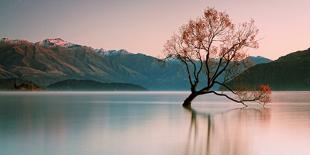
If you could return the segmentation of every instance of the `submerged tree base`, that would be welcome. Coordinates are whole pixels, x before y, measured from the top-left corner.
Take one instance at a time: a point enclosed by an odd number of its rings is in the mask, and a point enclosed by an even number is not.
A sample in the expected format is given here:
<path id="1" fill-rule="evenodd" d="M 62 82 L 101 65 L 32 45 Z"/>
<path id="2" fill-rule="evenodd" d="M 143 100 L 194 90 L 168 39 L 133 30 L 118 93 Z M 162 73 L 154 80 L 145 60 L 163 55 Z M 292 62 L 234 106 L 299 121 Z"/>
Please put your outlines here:
<path id="1" fill-rule="evenodd" d="M 191 107 L 191 104 L 194 99 L 200 94 L 197 93 L 192 93 L 184 100 L 183 105 L 183 107 Z"/>

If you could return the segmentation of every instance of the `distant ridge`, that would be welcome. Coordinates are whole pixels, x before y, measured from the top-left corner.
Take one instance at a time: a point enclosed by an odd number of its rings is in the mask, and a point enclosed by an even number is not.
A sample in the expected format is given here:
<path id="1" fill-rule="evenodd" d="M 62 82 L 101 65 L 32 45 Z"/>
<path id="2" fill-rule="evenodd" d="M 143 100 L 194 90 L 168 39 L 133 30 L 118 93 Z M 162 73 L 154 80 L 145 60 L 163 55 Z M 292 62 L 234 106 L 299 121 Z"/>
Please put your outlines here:
<path id="1" fill-rule="evenodd" d="M 266 84 L 270 85 L 273 90 L 310 90 L 310 48 L 305 50 L 301 51 L 294 52 L 287 55 L 281 57 L 277 60 L 269 63 L 261 64 L 254 66 L 245 71 L 229 83 L 230 86 L 235 87 L 243 86 L 245 87 L 252 88 L 260 84 Z"/>
<path id="2" fill-rule="evenodd" d="M 77 91 L 81 90 L 88 91 L 142 91 L 146 90 L 146 89 L 140 86 L 132 84 L 120 83 L 103 83 L 95 81 L 89 80 L 65 80 L 49 85 L 47 88 L 47 90 L 58 90 Z"/>

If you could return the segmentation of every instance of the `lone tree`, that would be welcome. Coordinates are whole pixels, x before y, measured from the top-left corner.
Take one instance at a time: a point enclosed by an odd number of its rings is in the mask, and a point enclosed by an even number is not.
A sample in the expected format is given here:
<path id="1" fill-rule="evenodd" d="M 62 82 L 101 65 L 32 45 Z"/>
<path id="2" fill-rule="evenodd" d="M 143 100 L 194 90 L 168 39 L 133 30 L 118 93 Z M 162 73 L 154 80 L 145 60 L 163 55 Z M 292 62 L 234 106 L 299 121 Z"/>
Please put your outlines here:
<path id="1" fill-rule="evenodd" d="M 207 8 L 204 12 L 203 16 L 195 20 L 191 20 L 180 28 L 178 33 L 174 34 L 170 40 L 169 39 L 165 45 L 165 50 L 166 58 L 175 58 L 181 61 L 185 66 L 190 86 L 191 93 L 184 101 L 183 106 L 187 107 L 190 106 L 193 99 L 200 95 L 207 94 L 213 94 L 225 97 L 235 102 L 240 103 L 246 106 L 245 101 L 257 101 L 264 104 L 270 101 L 270 96 L 271 90 L 268 85 L 262 85 L 253 91 L 249 91 L 245 89 L 233 89 L 226 85 L 225 83 L 236 77 L 241 64 L 246 57 L 246 49 L 251 48 L 258 48 L 258 43 L 256 38 L 258 31 L 254 24 L 254 20 L 237 25 L 233 24 L 228 14 L 216 10 L 212 8 Z M 218 92 L 213 89 L 217 85 L 231 92 Z M 203 79 L 205 84 L 202 88 L 198 86 Z"/>

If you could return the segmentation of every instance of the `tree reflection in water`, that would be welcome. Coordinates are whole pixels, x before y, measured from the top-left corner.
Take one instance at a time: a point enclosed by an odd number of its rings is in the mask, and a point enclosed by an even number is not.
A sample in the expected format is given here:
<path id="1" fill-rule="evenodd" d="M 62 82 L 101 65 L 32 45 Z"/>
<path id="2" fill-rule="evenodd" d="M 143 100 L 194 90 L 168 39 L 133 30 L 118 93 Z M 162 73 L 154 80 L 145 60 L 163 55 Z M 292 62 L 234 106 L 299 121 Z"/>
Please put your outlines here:
<path id="1" fill-rule="evenodd" d="M 233 109 L 223 112 L 217 113 L 201 112 L 196 110 L 192 108 L 185 108 L 191 117 L 190 125 L 188 133 L 187 143 L 185 147 L 185 155 L 243 155 L 252 154 L 254 150 L 252 150 L 255 136 L 255 133 L 259 132 L 263 132 L 267 128 L 271 118 L 271 113 L 270 109 L 265 108 L 261 109 L 249 108 L 243 108 Z"/>

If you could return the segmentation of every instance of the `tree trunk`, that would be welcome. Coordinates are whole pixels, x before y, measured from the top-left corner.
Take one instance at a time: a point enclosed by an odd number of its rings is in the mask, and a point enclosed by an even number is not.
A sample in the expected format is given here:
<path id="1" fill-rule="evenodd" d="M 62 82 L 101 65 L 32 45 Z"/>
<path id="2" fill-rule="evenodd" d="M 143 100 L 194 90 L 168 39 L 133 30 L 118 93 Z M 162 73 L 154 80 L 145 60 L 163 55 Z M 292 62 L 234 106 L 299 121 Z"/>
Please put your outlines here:
<path id="1" fill-rule="evenodd" d="M 193 92 L 184 100 L 183 105 L 183 107 L 191 107 L 191 103 L 193 100 L 194 99 L 200 94 Z"/>

